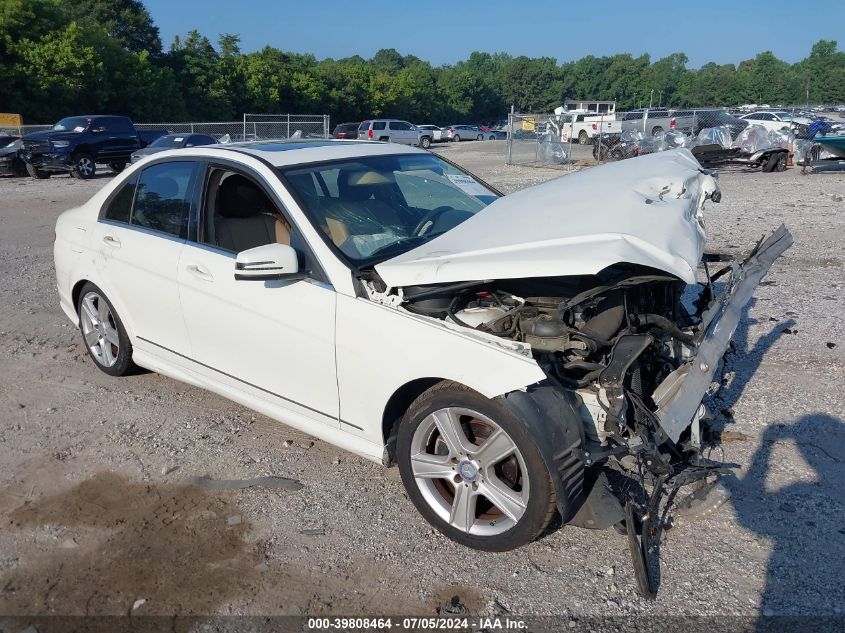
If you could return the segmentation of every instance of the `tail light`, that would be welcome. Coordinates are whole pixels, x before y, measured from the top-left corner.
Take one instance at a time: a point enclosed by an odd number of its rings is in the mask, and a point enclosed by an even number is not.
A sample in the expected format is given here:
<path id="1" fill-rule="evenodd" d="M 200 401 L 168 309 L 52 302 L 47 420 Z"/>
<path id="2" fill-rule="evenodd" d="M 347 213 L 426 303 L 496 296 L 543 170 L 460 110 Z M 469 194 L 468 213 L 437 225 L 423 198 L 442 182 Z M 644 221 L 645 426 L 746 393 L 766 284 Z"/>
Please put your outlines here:
<path id="1" fill-rule="evenodd" d="M 343 132 L 339 132 L 337 137 L 341 139 L 345 137 L 345 133 Z"/>
<path id="2" fill-rule="evenodd" d="M 593 130 L 597 130 L 597 124 L 593 123 L 591 126 Z"/>
<path id="3" fill-rule="evenodd" d="M 670 129 L 674 129 L 676 126 L 676 119 L 674 118 L 673 117 L 670 121 Z"/>
<path id="4" fill-rule="evenodd" d="M 370 129 L 368 131 L 368 138 L 373 138 L 373 131 L 374 130 Z"/>

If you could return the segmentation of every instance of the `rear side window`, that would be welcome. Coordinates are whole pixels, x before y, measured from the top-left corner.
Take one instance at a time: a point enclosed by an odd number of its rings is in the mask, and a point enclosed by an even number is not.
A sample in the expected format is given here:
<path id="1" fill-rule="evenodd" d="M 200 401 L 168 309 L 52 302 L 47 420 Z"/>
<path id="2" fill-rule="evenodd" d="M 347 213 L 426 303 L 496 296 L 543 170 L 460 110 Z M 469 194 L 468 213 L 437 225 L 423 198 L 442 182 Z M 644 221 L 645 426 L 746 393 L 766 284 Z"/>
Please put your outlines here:
<path id="1" fill-rule="evenodd" d="M 169 162 L 151 166 L 144 170 L 140 176 L 131 217 L 131 224 L 165 233 L 185 239 L 187 235 L 192 192 L 192 175 L 194 168 L 194 162 Z"/>
<path id="2" fill-rule="evenodd" d="M 121 186 L 118 192 L 112 199 L 105 211 L 104 218 L 110 220 L 120 222 L 129 223 L 130 219 L 133 199 L 137 181 L 137 174 Z"/>
<path id="3" fill-rule="evenodd" d="M 384 130 L 385 128 L 385 123 L 384 121 L 380 121 L 378 122 L 374 122 L 372 126 L 373 130 Z"/>

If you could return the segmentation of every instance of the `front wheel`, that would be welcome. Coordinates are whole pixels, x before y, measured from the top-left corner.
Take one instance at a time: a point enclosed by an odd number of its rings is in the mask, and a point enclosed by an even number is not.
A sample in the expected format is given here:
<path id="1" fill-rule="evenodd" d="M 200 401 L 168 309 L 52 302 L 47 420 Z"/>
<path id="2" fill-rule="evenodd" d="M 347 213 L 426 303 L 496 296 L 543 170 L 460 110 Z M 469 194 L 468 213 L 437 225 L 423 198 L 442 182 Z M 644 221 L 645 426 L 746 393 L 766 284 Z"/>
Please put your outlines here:
<path id="1" fill-rule="evenodd" d="M 580 145 L 587 145 L 589 141 L 589 137 L 586 131 L 583 130 L 579 132 L 579 137 L 578 135 Z"/>
<path id="2" fill-rule="evenodd" d="M 555 490 L 548 470 L 536 444 L 525 426 L 503 405 L 455 383 L 446 381 L 434 386 L 419 397 L 406 412 L 399 429 L 397 441 L 397 460 L 404 485 L 413 503 L 427 521 L 448 537 L 468 547 L 488 551 L 505 551 L 517 548 L 535 539 L 549 523 L 555 511 Z"/>
<path id="3" fill-rule="evenodd" d="M 782 172 L 786 170 L 787 166 L 787 152 L 779 152 L 772 155 L 763 166 L 762 171 L 767 172 Z"/>
<path id="4" fill-rule="evenodd" d="M 132 360 L 132 346 L 125 328 L 112 305 L 97 286 L 89 282 L 82 287 L 77 308 L 79 319 L 79 326 L 88 353 L 99 369 L 112 376 L 123 376 L 136 368 Z"/>
<path id="5" fill-rule="evenodd" d="M 73 156 L 72 162 L 71 175 L 80 179 L 91 179 L 95 174 L 96 168 L 94 160 L 90 155 L 82 153 Z"/>
<path id="6" fill-rule="evenodd" d="M 461 137 L 460 136 L 456 134 L 453 138 L 454 143 L 455 142 L 459 142 L 461 141 Z"/>
<path id="7" fill-rule="evenodd" d="M 121 173 L 125 168 L 127 164 L 126 162 L 112 162 L 108 163 L 108 167 L 115 173 Z"/>

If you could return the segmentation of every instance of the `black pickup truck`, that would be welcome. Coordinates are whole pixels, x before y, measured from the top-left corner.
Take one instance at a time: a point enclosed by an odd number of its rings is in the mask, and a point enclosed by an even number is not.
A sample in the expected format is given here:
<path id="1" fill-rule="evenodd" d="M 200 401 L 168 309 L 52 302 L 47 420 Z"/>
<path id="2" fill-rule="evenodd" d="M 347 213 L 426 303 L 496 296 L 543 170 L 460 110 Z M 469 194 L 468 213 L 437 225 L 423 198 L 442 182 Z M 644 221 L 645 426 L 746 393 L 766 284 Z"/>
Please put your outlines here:
<path id="1" fill-rule="evenodd" d="M 131 154 L 147 145 L 162 135 L 167 134 L 167 130 L 159 130 L 139 132 L 128 117 L 107 115 L 87 115 L 63 118 L 49 130 L 28 134 L 22 138 L 23 146 L 21 154 L 29 174 L 34 178 L 47 178 L 55 172 L 69 172 L 72 176 L 82 179 L 91 178 L 95 173 L 97 163 L 106 163 L 114 172 L 120 172 L 130 161 Z"/>

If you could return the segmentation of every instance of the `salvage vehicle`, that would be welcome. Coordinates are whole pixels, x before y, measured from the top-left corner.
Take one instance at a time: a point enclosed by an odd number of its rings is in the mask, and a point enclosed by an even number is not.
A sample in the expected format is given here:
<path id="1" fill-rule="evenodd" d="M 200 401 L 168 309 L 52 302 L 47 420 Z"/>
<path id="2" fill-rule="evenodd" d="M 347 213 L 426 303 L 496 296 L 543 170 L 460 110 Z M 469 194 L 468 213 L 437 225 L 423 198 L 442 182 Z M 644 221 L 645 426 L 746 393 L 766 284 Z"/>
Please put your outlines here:
<path id="1" fill-rule="evenodd" d="M 706 409 L 701 402 L 715 383 L 723 354 L 757 283 L 792 240 L 783 226 L 754 249 L 748 259 L 711 275 L 706 265 L 704 207 L 721 199 L 717 182 L 683 149 L 584 170 L 507 196 L 438 155 L 410 147 L 355 141 L 247 142 L 167 151 L 131 166 L 82 205 L 58 217 L 54 253 L 60 306 L 76 326 L 94 365 L 111 376 L 125 375 L 137 365 L 214 392 L 367 459 L 398 467 L 409 497 L 426 520 L 454 541 L 482 550 L 503 551 L 525 545 L 541 533 L 557 511 L 564 523 L 596 528 L 634 524 L 631 502 L 608 491 L 601 474 L 612 468 L 635 479 L 647 472 L 666 485 L 703 479 L 719 469 L 699 454 Z"/>
<path id="2" fill-rule="evenodd" d="M 149 155 L 170 149 L 208 145 L 217 144 L 218 140 L 211 136 L 205 134 L 193 133 L 179 133 L 161 136 L 147 146 L 132 153 L 130 162 L 134 163 Z"/>
<path id="3" fill-rule="evenodd" d="M 22 147 L 21 137 L 9 135 L 0 135 L 0 175 L 24 176 L 27 174 L 25 164 L 21 157 Z"/>
<path id="4" fill-rule="evenodd" d="M 106 115 L 86 115 L 63 118 L 49 130 L 31 133 L 23 137 L 23 156 L 28 173 L 35 179 L 49 178 L 53 173 L 68 172 L 75 178 L 88 179 L 95 175 L 97 163 L 106 163 L 115 174 L 121 172 L 130 161 L 132 153 L 146 146 L 161 136 L 167 134 L 166 130 L 137 131 L 129 117 Z"/>

